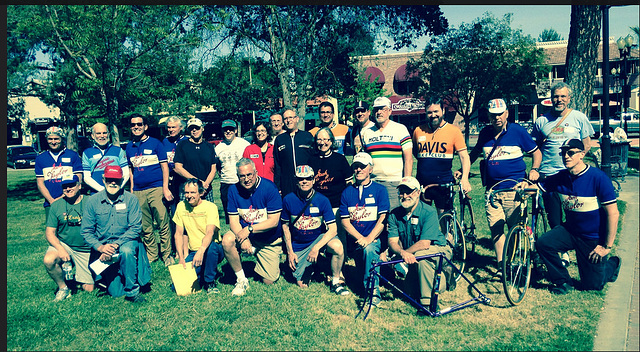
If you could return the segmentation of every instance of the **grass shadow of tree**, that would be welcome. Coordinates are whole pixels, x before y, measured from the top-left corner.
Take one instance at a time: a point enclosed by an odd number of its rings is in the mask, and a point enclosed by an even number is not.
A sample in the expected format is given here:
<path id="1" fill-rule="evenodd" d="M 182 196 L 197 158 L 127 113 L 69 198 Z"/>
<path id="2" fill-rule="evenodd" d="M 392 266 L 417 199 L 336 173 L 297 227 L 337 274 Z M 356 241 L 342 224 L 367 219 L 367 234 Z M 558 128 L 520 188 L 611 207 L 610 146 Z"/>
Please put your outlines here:
<path id="1" fill-rule="evenodd" d="M 35 201 L 43 198 L 37 188 L 36 182 L 24 182 L 11 187 L 7 186 L 7 200 Z"/>

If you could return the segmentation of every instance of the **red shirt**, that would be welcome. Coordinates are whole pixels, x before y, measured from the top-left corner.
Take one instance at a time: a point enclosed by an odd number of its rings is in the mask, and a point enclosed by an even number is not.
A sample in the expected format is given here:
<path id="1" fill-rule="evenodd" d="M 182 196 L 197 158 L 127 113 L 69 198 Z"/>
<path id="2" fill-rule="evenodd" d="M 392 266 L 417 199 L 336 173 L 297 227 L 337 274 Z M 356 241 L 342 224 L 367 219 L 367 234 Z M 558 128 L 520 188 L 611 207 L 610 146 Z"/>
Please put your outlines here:
<path id="1" fill-rule="evenodd" d="M 274 166 L 273 149 L 273 145 L 267 142 L 267 150 L 264 156 L 264 158 L 260 147 L 256 144 L 252 144 L 246 147 L 243 154 L 243 157 L 250 159 L 254 162 L 259 176 L 267 179 L 273 182 L 274 178 Z"/>

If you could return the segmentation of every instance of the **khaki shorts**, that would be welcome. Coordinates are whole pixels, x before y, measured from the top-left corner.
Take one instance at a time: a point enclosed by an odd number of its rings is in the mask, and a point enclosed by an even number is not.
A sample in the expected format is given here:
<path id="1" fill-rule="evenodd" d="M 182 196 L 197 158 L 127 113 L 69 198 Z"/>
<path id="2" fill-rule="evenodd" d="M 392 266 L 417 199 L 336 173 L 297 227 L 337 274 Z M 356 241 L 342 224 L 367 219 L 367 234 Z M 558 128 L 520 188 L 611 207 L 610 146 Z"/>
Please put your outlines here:
<path id="1" fill-rule="evenodd" d="M 89 270 L 89 260 L 90 252 L 81 252 L 73 250 L 69 246 L 62 242 L 60 243 L 70 256 L 74 264 L 76 269 L 75 274 L 75 281 L 84 284 L 95 284 L 91 274 Z M 46 252 L 54 251 L 57 252 L 56 248 L 52 246 L 49 246 Z"/>
<path id="2" fill-rule="evenodd" d="M 520 201 L 515 201 L 516 191 L 512 191 L 510 192 L 502 192 L 494 195 L 494 204 L 498 208 L 494 208 L 489 202 L 486 202 L 485 207 L 488 224 L 491 231 L 491 235 L 494 242 L 498 240 L 500 236 L 504 234 L 504 224 L 506 223 L 509 229 L 518 222 L 520 214 L 519 209 Z"/>
<path id="3" fill-rule="evenodd" d="M 282 247 L 282 238 L 280 237 L 271 243 L 265 243 L 256 241 L 251 244 L 256 248 L 254 253 L 256 260 L 255 273 L 267 280 L 276 281 L 280 275 L 280 256 L 283 252 Z"/>

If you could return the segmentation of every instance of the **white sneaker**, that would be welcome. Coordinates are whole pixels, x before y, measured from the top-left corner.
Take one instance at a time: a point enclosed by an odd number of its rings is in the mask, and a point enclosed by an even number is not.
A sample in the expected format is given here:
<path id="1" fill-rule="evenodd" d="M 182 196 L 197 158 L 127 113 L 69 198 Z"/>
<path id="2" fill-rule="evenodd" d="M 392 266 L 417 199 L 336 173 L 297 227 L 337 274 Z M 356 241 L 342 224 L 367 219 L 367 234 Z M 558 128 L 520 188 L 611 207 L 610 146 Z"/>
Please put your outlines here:
<path id="1" fill-rule="evenodd" d="M 248 279 L 246 279 L 241 281 L 237 281 L 234 288 L 231 293 L 234 296 L 241 296 L 245 294 L 247 289 L 249 288 L 249 283 Z"/>
<path id="2" fill-rule="evenodd" d="M 560 255 L 562 263 L 562 264 L 564 267 L 568 267 L 570 265 L 571 261 L 568 252 L 564 252 Z"/>
<path id="3" fill-rule="evenodd" d="M 69 288 L 68 287 L 64 287 L 66 288 L 60 289 L 56 292 L 55 297 L 53 301 L 61 301 L 69 297 L 71 293 Z"/>

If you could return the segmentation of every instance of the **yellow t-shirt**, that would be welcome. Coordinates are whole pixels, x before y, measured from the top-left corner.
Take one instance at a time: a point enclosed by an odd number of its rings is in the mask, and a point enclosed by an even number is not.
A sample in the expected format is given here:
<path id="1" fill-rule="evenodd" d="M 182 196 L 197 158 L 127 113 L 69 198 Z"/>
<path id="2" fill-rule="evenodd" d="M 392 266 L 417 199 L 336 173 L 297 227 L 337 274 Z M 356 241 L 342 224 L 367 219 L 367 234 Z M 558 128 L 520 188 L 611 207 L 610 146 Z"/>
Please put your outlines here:
<path id="1" fill-rule="evenodd" d="M 216 205 L 208 201 L 203 199 L 201 203 L 194 208 L 184 200 L 178 203 L 173 219 L 176 225 L 183 227 L 188 237 L 189 245 L 189 250 L 196 251 L 200 248 L 203 238 L 205 237 L 207 225 L 213 225 L 220 229 L 218 209 Z M 221 240 L 219 230 L 216 236 L 214 233 L 212 241 L 220 244 Z"/>

